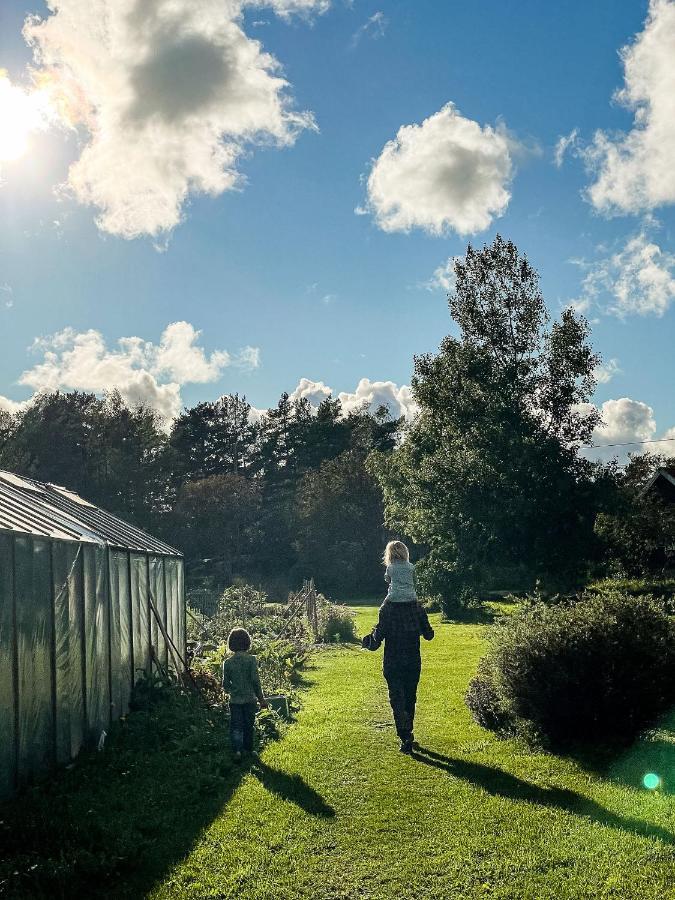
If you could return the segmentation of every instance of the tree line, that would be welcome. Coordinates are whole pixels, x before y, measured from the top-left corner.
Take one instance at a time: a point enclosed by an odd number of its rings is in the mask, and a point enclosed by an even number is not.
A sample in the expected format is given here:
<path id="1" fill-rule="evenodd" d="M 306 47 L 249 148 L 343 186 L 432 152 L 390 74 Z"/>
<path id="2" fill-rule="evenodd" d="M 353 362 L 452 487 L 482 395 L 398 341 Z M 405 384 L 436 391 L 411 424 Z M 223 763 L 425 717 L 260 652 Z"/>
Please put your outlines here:
<path id="1" fill-rule="evenodd" d="M 371 452 L 389 454 L 399 438 L 403 420 L 392 418 L 385 407 L 372 412 L 365 408 L 344 414 L 339 400 L 328 398 L 314 409 L 306 399 L 291 400 L 287 393 L 257 421 L 252 418 L 250 404 L 236 393 L 183 410 L 167 431 L 157 413 L 146 407 L 129 408 L 115 391 L 102 398 L 89 393 L 42 393 L 16 415 L 0 414 L 0 467 L 21 475 L 65 486 L 117 515 L 161 537 L 185 553 L 189 585 L 221 590 L 238 578 L 263 585 L 278 597 L 307 577 L 314 577 L 324 591 L 347 598 L 380 590 L 382 582 L 379 560 L 386 533 L 381 490 L 364 463 Z"/>
<path id="2" fill-rule="evenodd" d="M 490 590 L 572 592 L 593 576 L 610 574 L 651 575 L 660 573 L 675 545 L 675 511 L 641 492 L 644 483 L 663 459 L 645 455 L 634 458 L 627 467 L 592 461 L 579 451 L 591 442 L 601 415 L 591 403 L 599 357 L 591 346 L 589 323 L 569 308 L 552 321 L 540 289 L 538 273 L 514 244 L 499 237 L 479 251 L 471 246 L 455 266 L 455 287 L 448 300 L 456 331 L 443 340 L 438 353 L 415 357 L 412 391 L 419 412 L 410 424 L 392 417 L 388 409 L 343 411 L 339 400 L 328 398 L 314 409 L 306 399 L 291 400 L 287 393 L 257 421 L 244 397 L 234 394 L 184 410 L 167 432 L 152 409 L 127 407 L 116 392 L 102 398 L 80 392 L 43 394 L 18 414 L 0 416 L 0 466 L 37 479 L 62 484 L 115 513 L 165 538 L 185 553 L 190 583 L 222 589 L 238 578 L 257 583 L 278 596 L 307 577 L 314 577 L 321 590 L 342 598 L 382 593 L 381 551 L 391 534 L 411 542 L 422 592 L 437 597 L 448 611 L 470 605 Z"/>

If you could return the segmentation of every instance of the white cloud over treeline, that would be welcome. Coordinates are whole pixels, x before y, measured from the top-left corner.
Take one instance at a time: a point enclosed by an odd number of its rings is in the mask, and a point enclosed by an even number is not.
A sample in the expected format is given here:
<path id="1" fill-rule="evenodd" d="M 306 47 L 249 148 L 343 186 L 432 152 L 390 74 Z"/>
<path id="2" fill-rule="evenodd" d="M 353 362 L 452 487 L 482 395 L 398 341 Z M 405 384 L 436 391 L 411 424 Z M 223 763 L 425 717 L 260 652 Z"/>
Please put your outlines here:
<path id="1" fill-rule="evenodd" d="M 585 456 L 597 459 L 608 460 L 617 457 L 621 463 L 627 461 L 629 454 L 652 453 L 675 457 L 675 441 L 666 440 L 675 437 L 675 427 L 671 427 L 659 434 L 653 408 L 644 402 L 625 397 L 607 400 L 597 408 L 591 404 L 582 404 L 581 408 L 592 410 L 599 409 L 603 422 L 594 430 L 593 437 L 594 448 L 585 448 L 583 452 Z"/>
<path id="2" fill-rule="evenodd" d="M 451 102 L 421 123 L 402 126 L 393 140 L 389 140 L 372 166 L 366 182 L 367 204 L 356 212 L 371 214 L 379 227 L 386 232 L 407 232 L 416 228 L 438 235 L 454 231 L 463 236 L 485 230 L 494 219 L 504 213 L 510 200 L 509 186 L 514 172 L 513 151 L 518 145 L 501 124 L 484 126 L 462 115 Z"/>
<path id="3" fill-rule="evenodd" d="M 167 233 L 181 221 L 188 197 L 198 194 L 217 195 L 243 186 L 237 162 L 252 146 L 291 146 L 301 131 L 316 128 L 312 113 L 296 111 L 278 61 L 243 31 L 242 11 L 245 5 L 267 6 L 284 18 L 327 11 L 329 0 L 268 0 L 246 3 L 235 0 L 57 0 L 49 0 L 49 15 L 28 17 L 23 34 L 34 50 L 37 78 L 48 84 L 64 118 L 82 136 L 81 152 L 68 173 L 68 188 L 78 201 L 98 209 L 97 224 L 103 231 L 126 238 Z"/>
<path id="4" fill-rule="evenodd" d="M 135 337 L 123 337 L 118 340 L 115 347 L 110 348 L 101 333 L 92 329 L 82 332 L 69 328 L 47 337 L 36 339 L 32 349 L 42 357 L 40 361 L 22 373 L 18 380 L 18 384 L 31 388 L 35 393 L 59 390 L 80 390 L 100 394 L 117 389 L 125 402 L 132 406 L 142 405 L 154 409 L 166 420 L 176 417 L 182 407 L 181 389 L 184 385 L 217 382 L 227 367 L 234 366 L 250 369 L 259 366 L 258 348 L 246 347 L 234 354 L 219 349 L 209 354 L 199 344 L 201 334 L 190 323 L 182 321 L 170 324 L 164 330 L 158 344 Z M 0 407 L 14 413 L 26 404 L 0 397 Z"/>

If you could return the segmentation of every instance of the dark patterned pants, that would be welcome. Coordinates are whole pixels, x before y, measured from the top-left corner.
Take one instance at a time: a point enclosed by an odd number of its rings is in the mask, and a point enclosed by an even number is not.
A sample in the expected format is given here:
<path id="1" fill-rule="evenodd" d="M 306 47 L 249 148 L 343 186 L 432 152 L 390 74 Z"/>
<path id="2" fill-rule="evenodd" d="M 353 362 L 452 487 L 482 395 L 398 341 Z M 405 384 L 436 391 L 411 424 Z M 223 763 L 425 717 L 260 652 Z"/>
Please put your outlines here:
<path id="1" fill-rule="evenodd" d="M 413 731 L 417 689 L 420 676 L 420 668 L 409 668 L 388 669 L 384 674 L 388 685 L 389 697 L 394 719 L 397 735 L 402 741 L 409 740 Z"/>
<path id="2" fill-rule="evenodd" d="M 257 703 L 230 703 L 230 714 L 231 742 L 233 752 L 252 751 L 253 747 L 254 724 L 257 707 Z"/>

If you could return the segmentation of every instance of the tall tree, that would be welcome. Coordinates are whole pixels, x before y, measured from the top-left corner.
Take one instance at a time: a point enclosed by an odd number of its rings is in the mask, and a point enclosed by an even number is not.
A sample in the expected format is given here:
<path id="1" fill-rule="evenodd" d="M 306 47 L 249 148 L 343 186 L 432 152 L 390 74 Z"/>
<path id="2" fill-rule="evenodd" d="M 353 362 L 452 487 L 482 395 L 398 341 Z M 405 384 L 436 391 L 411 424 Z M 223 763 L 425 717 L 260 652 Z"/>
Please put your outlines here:
<path id="1" fill-rule="evenodd" d="M 369 465 L 383 486 L 388 524 L 429 549 L 418 570 L 427 592 L 441 595 L 449 608 L 489 587 L 512 589 L 533 586 L 538 578 L 553 589 L 571 586 L 580 578 L 595 547 L 593 529 L 597 505 L 593 466 L 578 456 L 578 445 L 587 442 L 600 416 L 584 405 L 594 389 L 594 370 L 599 360 L 588 343 L 589 329 L 584 319 L 565 309 L 558 321 L 550 322 L 535 270 L 514 244 L 499 237 L 480 251 L 469 246 L 464 260 L 455 263 L 456 286 L 449 299 L 450 312 L 459 329 L 459 337 L 446 336 L 438 354 L 416 357 L 412 390 L 420 411 L 400 446 L 391 455 L 373 454 Z"/>

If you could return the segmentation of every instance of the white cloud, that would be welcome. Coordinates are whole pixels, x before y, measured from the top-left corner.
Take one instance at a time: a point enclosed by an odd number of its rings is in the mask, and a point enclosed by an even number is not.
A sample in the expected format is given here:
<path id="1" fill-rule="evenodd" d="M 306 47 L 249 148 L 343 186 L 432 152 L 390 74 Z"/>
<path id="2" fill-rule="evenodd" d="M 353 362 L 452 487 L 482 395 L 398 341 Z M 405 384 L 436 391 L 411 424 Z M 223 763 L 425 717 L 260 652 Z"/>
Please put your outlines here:
<path id="1" fill-rule="evenodd" d="M 345 414 L 360 409 L 365 405 L 370 412 L 375 413 L 381 405 L 388 407 L 390 414 L 395 418 L 402 416 L 411 419 L 417 414 L 417 407 L 412 397 L 411 387 L 405 385 L 397 386 L 393 381 L 373 381 L 363 377 L 359 382 L 354 392 L 340 392 L 338 396 Z"/>
<path id="2" fill-rule="evenodd" d="M 34 16 L 27 19 L 23 34 L 34 50 L 39 76 L 48 82 L 65 118 L 80 130 L 85 145 L 70 169 L 67 184 L 78 201 L 98 208 L 97 223 L 102 230 L 126 238 L 167 234 L 180 222 L 187 199 L 194 194 L 216 195 L 242 185 L 236 162 L 248 147 L 262 144 L 291 145 L 301 130 L 315 127 L 311 114 L 293 111 L 277 61 L 242 30 L 241 5 L 233 0 L 58 0 L 44 19 Z M 326 3 L 304 0 L 270 0 L 269 4 L 281 15 L 326 8 Z"/>
<path id="3" fill-rule="evenodd" d="M 258 8 L 263 7 L 272 9 L 277 15 L 284 19 L 288 19 L 293 15 L 308 17 L 315 14 L 319 15 L 328 11 L 331 5 L 331 0 L 245 0 L 243 5 Z"/>
<path id="4" fill-rule="evenodd" d="M 428 290 L 442 290 L 449 294 L 454 291 L 456 282 L 456 277 L 454 268 L 456 261 L 462 257 L 455 256 L 447 258 L 447 261 L 436 268 L 432 276 L 424 285 Z"/>
<path id="5" fill-rule="evenodd" d="M 26 405 L 28 401 L 22 402 L 17 402 L 1 395 L 0 396 L 0 412 L 6 412 L 13 415 L 23 409 Z"/>
<path id="6" fill-rule="evenodd" d="M 352 36 L 350 44 L 352 49 L 356 47 L 364 37 L 369 37 L 374 40 L 377 40 L 384 36 L 388 23 L 388 19 L 381 10 L 372 15 L 356 30 Z"/>
<path id="7" fill-rule="evenodd" d="M 575 128 L 567 135 L 560 136 L 556 144 L 554 151 L 554 163 L 557 168 L 561 167 L 564 161 L 564 157 L 570 149 L 574 150 L 578 144 L 578 129 Z"/>
<path id="8" fill-rule="evenodd" d="M 582 282 L 582 294 L 572 305 L 580 311 L 586 311 L 593 305 L 598 305 L 607 312 L 623 318 L 629 315 L 653 315 L 661 318 L 675 300 L 675 255 L 661 249 L 659 245 L 650 239 L 644 227 L 639 233 L 629 238 L 623 248 L 593 263 L 580 263 L 588 270 Z"/>
<path id="9" fill-rule="evenodd" d="M 233 356 L 224 351 L 215 351 L 209 355 L 197 344 L 200 334 L 188 322 L 171 323 L 164 331 L 158 345 L 135 337 L 120 338 L 115 349 L 109 349 L 101 333 L 94 330 L 79 333 L 70 327 L 49 337 L 36 340 L 34 350 L 42 354 L 42 361 L 21 375 L 18 383 L 37 391 L 49 391 L 58 389 L 91 391 L 97 393 L 117 389 L 125 401 L 133 406 L 141 404 L 151 407 L 168 419 L 178 414 L 182 406 L 180 390 L 184 384 L 215 382 L 226 367 L 232 365 L 250 365 L 252 355 L 257 358 L 257 350 L 247 347 L 241 354 Z"/>
<path id="10" fill-rule="evenodd" d="M 602 418 L 602 424 L 595 429 L 592 438 L 596 448 L 584 448 L 584 455 L 588 458 L 606 461 L 615 458 L 622 463 L 627 462 L 629 455 L 648 453 L 672 456 L 675 452 L 675 443 L 663 439 L 675 437 L 675 428 L 669 428 L 657 439 L 657 425 L 652 407 L 643 402 L 625 397 L 606 401 L 599 408 Z M 591 404 L 580 404 L 580 409 L 586 408 L 591 412 L 597 408 Z"/>
<path id="11" fill-rule="evenodd" d="M 635 41 L 621 50 L 624 67 L 624 86 L 617 94 L 617 100 L 635 112 L 634 127 L 627 133 L 613 136 L 601 130 L 596 133 L 593 143 L 586 151 L 587 161 L 597 172 L 597 180 L 588 189 L 588 198 L 597 209 L 606 212 L 639 212 L 675 202 L 675 75 L 675 0 L 651 0 L 644 30 L 636 36 Z"/>
<path id="12" fill-rule="evenodd" d="M 453 230 L 462 235 L 479 232 L 487 228 L 494 218 L 505 212 L 511 196 L 508 189 L 514 170 L 512 151 L 517 146 L 503 125 L 484 126 L 461 115 L 452 102 L 419 124 L 402 126 L 393 140 L 389 141 L 373 164 L 367 180 L 367 207 L 356 212 L 370 212 L 380 228 L 386 232 L 408 231 L 416 227 L 437 235 Z"/>
<path id="13" fill-rule="evenodd" d="M 607 384 L 612 380 L 614 376 L 622 372 L 619 366 L 618 359 L 612 358 L 596 367 L 594 373 L 596 380 L 599 384 Z"/>
<path id="14" fill-rule="evenodd" d="M 317 406 L 324 400 L 332 395 L 332 389 L 326 385 L 323 381 L 316 381 L 303 377 L 288 398 L 293 402 L 302 399 L 307 399 L 313 406 Z"/>
<path id="15" fill-rule="evenodd" d="M 354 391 L 335 393 L 332 388 L 323 382 L 302 377 L 295 389 L 288 395 L 291 401 L 307 398 L 315 409 L 321 402 L 329 397 L 337 397 L 341 403 L 343 416 L 366 407 L 373 414 L 382 406 L 387 406 L 392 417 L 397 418 L 404 416 L 410 420 L 417 414 L 417 407 L 413 400 L 410 387 L 406 385 L 397 386 L 393 381 L 372 381 L 366 378 L 361 379 Z M 252 420 L 256 421 L 267 411 L 258 409 L 252 409 L 251 416 Z"/>

